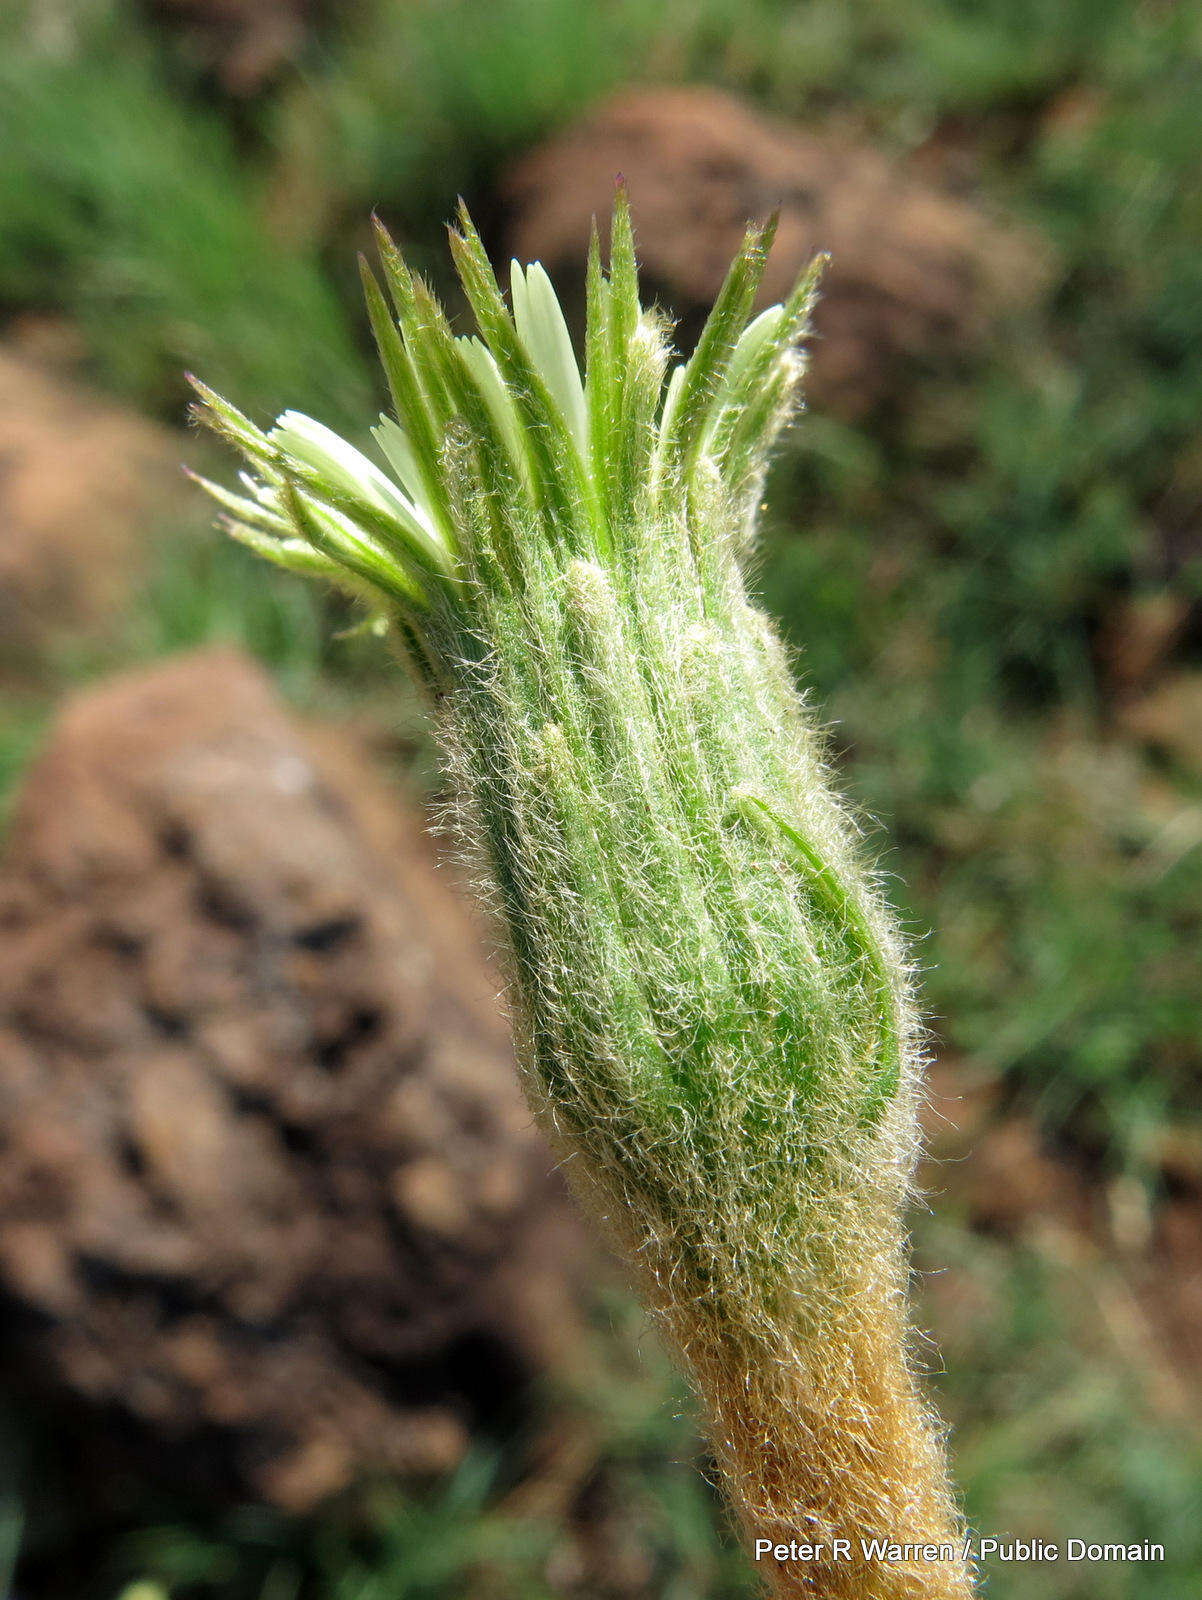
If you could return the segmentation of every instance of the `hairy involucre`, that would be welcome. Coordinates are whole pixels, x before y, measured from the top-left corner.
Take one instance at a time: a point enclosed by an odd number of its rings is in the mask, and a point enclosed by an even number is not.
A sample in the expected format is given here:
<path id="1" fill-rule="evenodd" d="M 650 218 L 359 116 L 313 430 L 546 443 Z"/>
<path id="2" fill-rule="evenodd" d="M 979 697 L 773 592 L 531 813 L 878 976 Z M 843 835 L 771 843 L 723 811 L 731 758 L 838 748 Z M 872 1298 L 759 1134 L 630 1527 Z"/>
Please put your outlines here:
<path id="1" fill-rule="evenodd" d="M 202 385 L 199 415 L 248 458 L 241 493 L 206 485 L 226 509 L 228 530 L 277 563 L 329 578 L 364 598 L 400 644 L 436 715 L 455 782 L 456 811 L 507 933 L 514 1013 L 527 1094 L 578 1192 L 618 1245 L 700 1393 L 715 1454 L 749 1539 L 822 1544 L 818 1560 L 760 1563 L 776 1594 L 939 1599 L 971 1592 L 959 1557 L 889 1562 L 861 1555 L 860 1537 L 939 1545 L 962 1539 L 935 1423 L 910 1367 L 902 1212 L 914 1166 L 921 1052 L 904 949 L 824 764 L 820 738 L 768 620 L 747 599 L 742 571 L 770 450 L 795 401 L 816 271 L 805 274 L 786 303 L 750 319 L 772 229 L 750 229 L 691 360 L 674 367 L 660 316 L 641 307 L 626 199 L 619 192 L 606 274 L 595 235 L 589 260 L 586 371 L 582 381 L 558 303 L 541 267 L 514 268 L 511 314 L 465 211 L 450 243 L 481 337 L 459 339 L 382 228 L 378 234 L 391 307 L 365 267 L 368 308 L 396 410 L 373 431 L 388 472 L 309 419 L 289 412 L 266 434 Z"/>

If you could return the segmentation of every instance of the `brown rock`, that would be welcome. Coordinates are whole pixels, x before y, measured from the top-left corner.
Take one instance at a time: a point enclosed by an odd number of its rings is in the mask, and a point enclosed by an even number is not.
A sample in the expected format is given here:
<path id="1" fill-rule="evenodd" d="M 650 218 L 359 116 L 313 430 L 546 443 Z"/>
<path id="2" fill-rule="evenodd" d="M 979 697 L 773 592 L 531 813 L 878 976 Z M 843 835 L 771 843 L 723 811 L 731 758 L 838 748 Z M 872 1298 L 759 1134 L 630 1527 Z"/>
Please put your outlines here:
<path id="1" fill-rule="evenodd" d="M 817 317 L 810 392 L 819 404 L 846 415 L 859 416 L 889 390 L 895 357 L 974 334 L 1000 304 L 1030 298 L 1046 276 L 1046 265 L 1030 241 L 987 220 L 975 207 L 913 176 L 874 149 L 838 142 L 762 117 L 725 93 L 697 87 L 627 92 L 522 161 L 507 188 L 513 216 L 508 243 L 514 255 L 580 274 L 591 217 L 608 218 L 618 174 L 629 186 L 644 277 L 683 316 L 682 336 L 694 333 L 716 294 L 748 220 L 781 208 L 780 226 L 760 298 L 765 304 L 782 298 L 803 266 L 821 249 L 832 253 Z"/>
<path id="2" fill-rule="evenodd" d="M 188 656 L 87 693 L 69 706 L 20 797 L 0 878 L 0 1294 L 8 1306 L 9 1366 L 20 1378 L 119 1412 L 148 1435 L 189 1443 L 171 1456 L 180 1470 L 297 1506 L 310 1503 L 363 1469 L 442 1470 L 456 1459 L 473 1424 L 507 1403 L 572 1335 L 562 1248 L 573 1232 L 516 1087 L 496 987 L 470 923 L 430 858 L 420 822 L 336 736 L 300 733 L 255 667 L 229 651 Z"/>
<path id="3" fill-rule="evenodd" d="M 24 664 L 51 645 L 104 629 L 121 610 L 138 566 L 135 557 L 157 520 L 181 501 L 180 445 L 173 435 L 128 411 L 93 398 L 24 357 L 0 349 L 0 665 Z"/>

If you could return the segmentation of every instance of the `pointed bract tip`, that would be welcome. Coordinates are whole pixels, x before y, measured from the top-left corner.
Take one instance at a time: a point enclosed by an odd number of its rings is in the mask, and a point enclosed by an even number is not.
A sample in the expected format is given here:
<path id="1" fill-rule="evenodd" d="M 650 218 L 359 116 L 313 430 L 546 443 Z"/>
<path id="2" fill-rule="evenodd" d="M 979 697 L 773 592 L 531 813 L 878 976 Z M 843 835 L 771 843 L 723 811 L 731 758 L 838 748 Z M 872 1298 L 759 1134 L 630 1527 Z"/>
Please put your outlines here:
<path id="1" fill-rule="evenodd" d="M 212 407 L 223 403 L 220 396 L 202 380 L 192 373 L 186 373 L 185 377 L 190 386 L 206 406 Z M 194 410 L 199 409 L 193 406 Z"/>
<path id="2" fill-rule="evenodd" d="M 400 257 L 400 251 L 389 229 L 377 213 L 373 211 L 371 219 L 371 224 L 378 248 L 381 254 L 386 257 Z"/>
<path id="3" fill-rule="evenodd" d="M 369 297 L 373 292 L 382 295 L 373 265 L 366 253 L 360 251 L 357 257 L 360 279 L 363 286 Z"/>

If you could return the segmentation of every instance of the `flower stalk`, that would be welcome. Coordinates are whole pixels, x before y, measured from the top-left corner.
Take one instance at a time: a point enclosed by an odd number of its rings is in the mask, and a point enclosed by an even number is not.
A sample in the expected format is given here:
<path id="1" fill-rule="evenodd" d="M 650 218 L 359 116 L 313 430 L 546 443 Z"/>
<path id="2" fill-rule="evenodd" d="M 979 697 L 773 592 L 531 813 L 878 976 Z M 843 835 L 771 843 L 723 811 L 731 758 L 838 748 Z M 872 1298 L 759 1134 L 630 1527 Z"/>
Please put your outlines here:
<path id="1" fill-rule="evenodd" d="M 515 1025 L 527 1096 L 586 1206 L 605 1224 L 696 1387 L 729 1496 L 775 1595 L 937 1600 L 970 1595 L 969 1571 L 956 1554 L 886 1560 L 862 1553 L 860 1538 L 955 1547 L 964 1537 L 944 1467 L 942 1434 L 912 1371 L 902 1214 L 914 1165 L 921 1050 L 905 950 L 825 766 L 821 737 L 768 620 L 747 601 L 742 571 L 773 443 L 795 406 L 819 262 L 781 305 L 751 316 L 774 226 L 749 228 L 692 358 L 674 365 L 662 317 L 641 305 L 629 213 L 619 191 L 605 271 L 595 229 L 588 262 L 586 360 L 582 377 L 557 299 L 541 266 L 513 267 L 508 305 L 465 210 L 450 245 L 480 336 L 460 337 L 381 227 L 382 286 L 364 265 L 368 310 L 395 409 L 373 431 L 386 471 L 315 422 L 288 412 L 265 432 L 200 384 L 198 415 L 247 459 L 240 492 L 209 484 L 230 532 L 270 560 L 349 588 L 393 634 L 430 699 L 453 778 L 458 820 L 506 932 Z M 776 1560 L 763 1544 L 822 1546 L 814 1561 Z"/>

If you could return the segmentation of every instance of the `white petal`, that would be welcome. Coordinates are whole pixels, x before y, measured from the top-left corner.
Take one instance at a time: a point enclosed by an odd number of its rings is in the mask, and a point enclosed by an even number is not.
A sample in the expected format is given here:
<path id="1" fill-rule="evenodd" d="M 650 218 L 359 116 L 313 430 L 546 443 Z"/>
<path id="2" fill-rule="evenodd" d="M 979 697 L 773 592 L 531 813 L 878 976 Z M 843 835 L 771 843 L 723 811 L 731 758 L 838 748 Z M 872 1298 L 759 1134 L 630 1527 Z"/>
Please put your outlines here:
<path id="1" fill-rule="evenodd" d="M 515 321 L 519 335 L 561 409 L 582 453 L 587 454 L 588 428 L 584 389 L 578 365 L 562 310 L 550 280 L 540 263 L 533 263 L 524 270 L 515 260 L 511 268 L 512 297 Z"/>
<path id="2" fill-rule="evenodd" d="M 744 331 L 735 348 L 728 371 L 725 388 L 733 393 L 751 364 L 770 340 L 777 335 L 784 313 L 784 306 L 777 304 L 768 308 L 753 320 Z"/>
<path id="3" fill-rule="evenodd" d="M 416 505 L 368 458 L 330 429 L 301 413 L 288 411 L 278 419 L 269 436 L 275 446 L 321 474 L 332 487 L 360 497 L 383 514 L 398 516 L 407 522 L 415 519 L 428 535 L 434 535 L 433 525 L 424 508 Z"/>
<path id="4" fill-rule="evenodd" d="M 765 310 L 747 326 L 736 345 L 721 389 L 712 402 L 705 440 L 707 448 L 723 419 L 729 420 L 731 407 L 738 409 L 744 398 L 740 392 L 754 362 L 779 331 L 784 315 L 784 306 L 777 304 Z"/>
<path id="5" fill-rule="evenodd" d="M 287 533 L 291 525 L 282 513 L 264 503 L 257 491 L 253 498 L 236 494 L 198 474 L 191 473 L 192 480 L 228 512 L 241 522 L 268 529 L 275 533 Z M 258 490 L 255 482 L 248 474 L 240 473 L 240 479 L 253 490 Z"/>
<path id="6" fill-rule="evenodd" d="M 445 566 L 449 552 L 425 507 L 411 500 L 364 455 L 327 427 L 300 413 L 286 412 L 278 420 L 268 437 L 282 453 L 311 469 L 330 490 L 358 498 L 376 513 L 390 520 L 421 553 Z M 336 515 L 327 509 L 326 516 Z"/>
<path id="7" fill-rule="evenodd" d="M 269 482 L 265 482 L 244 471 L 240 471 L 238 475 L 240 481 L 254 499 L 262 506 L 270 511 L 282 511 L 282 501 L 278 486 Z"/>
<path id="8" fill-rule="evenodd" d="M 378 425 L 371 429 L 372 436 L 393 469 L 405 490 L 416 503 L 420 503 L 422 498 L 421 477 L 409 437 L 401 426 L 393 418 L 381 413 Z"/>
<path id="9" fill-rule="evenodd" d="M 461 337 L 458 343 L 487 406 L 509 450 L 515 465 L 524 478 L 528 477 L 528 465 L 522 425 L 514 399 L 503 379 L 491 353 L 478 337 Z"/>

